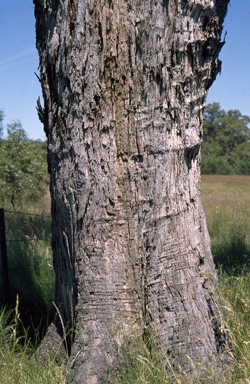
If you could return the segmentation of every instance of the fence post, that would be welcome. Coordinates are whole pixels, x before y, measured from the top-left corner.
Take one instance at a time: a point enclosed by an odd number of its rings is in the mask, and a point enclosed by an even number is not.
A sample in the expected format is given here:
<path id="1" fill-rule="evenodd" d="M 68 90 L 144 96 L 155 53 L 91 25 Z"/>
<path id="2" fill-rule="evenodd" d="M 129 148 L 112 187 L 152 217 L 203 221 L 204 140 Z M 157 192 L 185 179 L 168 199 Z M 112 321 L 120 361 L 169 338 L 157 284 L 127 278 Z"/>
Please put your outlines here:
<path id="1" fill-rule="evenodd" d="M 4 213 L 4 209 L 0 208 L 0 245 L 1 255 L 2 265 L 3 285 L 3 298 L 4 304 L 9 304 L 10 302 L 9 278 L 8 269 L 7 251 L 6 242 L 5 226 Z"/>

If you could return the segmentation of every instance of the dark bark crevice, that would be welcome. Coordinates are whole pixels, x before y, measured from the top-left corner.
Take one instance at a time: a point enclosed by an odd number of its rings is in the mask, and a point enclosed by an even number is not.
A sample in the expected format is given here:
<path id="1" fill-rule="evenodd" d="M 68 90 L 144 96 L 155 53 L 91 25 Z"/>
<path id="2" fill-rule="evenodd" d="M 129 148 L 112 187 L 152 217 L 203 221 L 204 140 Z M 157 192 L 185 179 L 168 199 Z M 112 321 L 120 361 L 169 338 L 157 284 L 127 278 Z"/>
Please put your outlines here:
<path id="1" fill-rule="evenodd" d="M 228 346 L 231 346 L 230 351 L 233 351 L 233 349 L 229 339 L 229 337 L 225 330 L 225 325 L 223 325 L 222 320 L 223 319 L 219 319 L 218 314 L 217 316 L 218 309 L 216 309 L 216 305 L 218 308 L 218 304 L 211 298 L 207 298 L 207 304 L 208 308 L 209 316 L 212 326 L 214 333 L 216 345 L 217 353 L 222 355 L 225 350 L 226 350 Z"/>

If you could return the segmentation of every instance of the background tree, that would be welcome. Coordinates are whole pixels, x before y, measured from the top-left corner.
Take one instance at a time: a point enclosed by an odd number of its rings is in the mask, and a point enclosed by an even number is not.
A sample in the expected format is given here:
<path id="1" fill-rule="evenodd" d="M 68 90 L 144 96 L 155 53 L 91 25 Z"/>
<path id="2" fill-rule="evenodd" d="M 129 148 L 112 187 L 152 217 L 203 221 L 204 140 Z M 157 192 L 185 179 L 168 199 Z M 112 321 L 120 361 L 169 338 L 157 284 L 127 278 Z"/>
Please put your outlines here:
<path id="1" fill-rule="evenodd" d="M 123 343 L 133 340 L 136 334 L 146 341 L 149 333 L 159 341 L 166 364 L 170 357 L 175 369 L 181 368 L 189 371 L 198 365 L 201 377 L 209 366 L 216 371 L 227 359 L 228 344 L 221 322 L 221 313 L 218 305 L 217 282 L 200 196 L 200 148 L 202 133 L 203 111 L 208 90 L 221 68 L 218 54 L 223 44 L 220 40 L 223 20 L 227 9 L 228 0 L 200 1 L 167 0 L 146 1 L 132 0 L 84 0 L 55 1 L 34 0 L 36 20 L 37 46 L 40 58 L 40 75 L 43 88 L 44 109 L 38 106 L 48 140 L 49 165 L 51 178 L 53 251 L 56 276 L 56 303 L 64 327 L 76 328 L 71 350 L 69 381 L 75 383 L 103 383 L 107 377 L 110 367 L 117 366 Z"/>
<path id="2" fill-rule="evenodd" d="M 240 111 L 236 110 L 231 110 L 227 111 L 222 110 L 219 103 L 215 103 L 211 104 L 208 104 L 205 111 L 204 132 L 204 141 L 202 145 L 202 173 L 207 174 L 250 174 L 250 131 L 249 127 L 250 119 L 248 116 L 242 115 Z"/>
<path id="3" fill-rule="evenodd" d="M 0 139 L 2 137 L 3 133 L 3 122 L 4 114 L 3 110 L 0 110 Z"/>
<path id="4" fill-rule="evenodd" d="M 20 122 L 16 121 L 7 125 L 7 139 L 2 141 L 0 149 L 0 168 L 1 196 L 2 202 L 6 205 L 11 204 L 13 210 L 18 206 L 21 206 L 24 202 L 37 201 L 43 196 L 47 183 L 46 147 L 41 142 L 29 140 Z"/>

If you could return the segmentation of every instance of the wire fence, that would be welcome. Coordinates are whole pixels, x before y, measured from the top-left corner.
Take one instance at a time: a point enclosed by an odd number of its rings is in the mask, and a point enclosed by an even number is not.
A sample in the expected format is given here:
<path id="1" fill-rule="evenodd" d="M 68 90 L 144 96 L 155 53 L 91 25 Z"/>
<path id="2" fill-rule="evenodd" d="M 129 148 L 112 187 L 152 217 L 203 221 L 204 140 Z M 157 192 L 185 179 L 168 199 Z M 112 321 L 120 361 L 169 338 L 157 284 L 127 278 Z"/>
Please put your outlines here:
<path id="1" fill-rule="evenodd" d="M 47 215 L 41 215 L 23 212 L 14 211 L 8 210 L 4 210 L 6 236 L 6 243 L 24 241 L 31 242 L 35 240 L 44 239 L 44 235 L 50 236 L 51 232 L 51 217 Z"/>

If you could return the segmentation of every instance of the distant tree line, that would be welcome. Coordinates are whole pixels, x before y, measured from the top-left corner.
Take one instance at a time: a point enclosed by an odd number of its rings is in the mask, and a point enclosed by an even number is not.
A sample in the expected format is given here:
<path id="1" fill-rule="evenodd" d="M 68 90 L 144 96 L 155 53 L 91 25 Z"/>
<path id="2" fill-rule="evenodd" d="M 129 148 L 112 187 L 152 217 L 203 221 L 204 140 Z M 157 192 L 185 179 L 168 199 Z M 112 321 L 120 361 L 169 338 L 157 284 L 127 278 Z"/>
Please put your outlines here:
<path id="1" fill-rule="evenodd" d="M 204 120 L 204 129 L 202 149 L 202 159 L 201 168 L 203 174 L 241 174 L 250 175 L 250 128 L 249 130 L 250 119 L 248 116 L 242 115 L 240 111 L 236 110 L 232 110 L 226 111 L 221 108 L 219 103 L 213 103 L 206 106 Z"/>
<path id="2" fill-rule="evenodd" d="M 28 204 L 37 202 L 43 197 L 47 189 L 49 180 L 48 176 L 46 156 L 47 156 L 47 146 L 46 142 L 31 140 L 28 137 L 20 122 L 16 121 L 7 125 L 7 138 L 2 140 L 3 128 L 2 124 L 4 115 L 2 109 L 0 112 L 0 196 L 0 205 L 4 207 L 10 207 L 14 210 Z"/>

